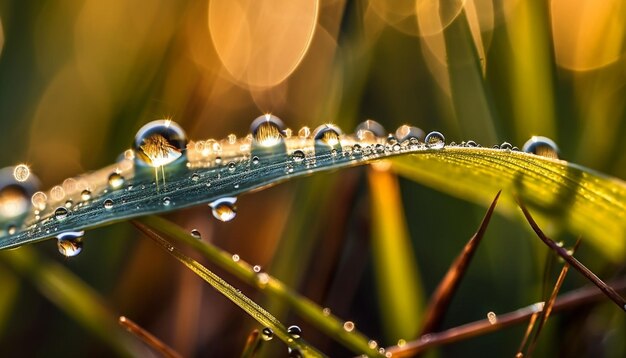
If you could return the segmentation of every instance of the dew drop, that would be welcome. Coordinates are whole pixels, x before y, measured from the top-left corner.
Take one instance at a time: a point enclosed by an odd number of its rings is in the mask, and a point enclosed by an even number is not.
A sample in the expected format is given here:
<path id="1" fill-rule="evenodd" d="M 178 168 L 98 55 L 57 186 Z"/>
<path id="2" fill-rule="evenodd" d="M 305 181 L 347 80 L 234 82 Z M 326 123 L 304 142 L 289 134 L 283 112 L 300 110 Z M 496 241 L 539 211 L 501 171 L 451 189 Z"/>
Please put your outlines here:
<path id="1" fill-rule="evenodd" d="M 294 338 L 300 338 L 302 331 L 300 327 L 296 325 L 292 325 L 288 327 L 287 332 Z"/>
<path id="2" fill-rule="evenodd" d="M 445 138 L 442 133 L 436 131 L 432 131 L 426 136 L 425 141 L 426 144 L 429 148 L 434 149 L 439 149 L 444 147 L 445 143 Z"/>
<path id="3" fill-rule="evenodd" d="M 27 189 L 21 184 L 14 183 L 16 184 L 10 184 L 5 186 L 0 189 L 0 217 L 5 218 L 14 218 L 19 217 L 26 213 L 30 207 L 30 203 L 28 199 Z M 45 209 L 45 201 L 43 206 Z"/>
<path id="4" fill-rule="evenodd" d="M 118 189 L 124 185 L 124 177 L 120 174 L 116 172 L 114 172 L 109 175 L 108 180 L 109 187 L 114 190 Z"/>
<path id="5" fill-rule="evenodd" d="M 351 321 L 346 321 L 343 325 L 344 330 L 347 332 L 352 332 L 354 330 L 355 326 L 355 324 Z"/>
<path id="6" fill-rule="evenodd" d="M 257 165 L 259 164 L 260 160 L 258 156 L 254 156 L 252 159 L 252 164 Z"/>
<path id="7" fill-rule="evenodd" d="M 63 256 L 68 257 L 73 257 L 81 253 L 83 246 L 83 239 L 84 231 L 78 231 L 74 232 L 65 232 L 57 235 L 57 246 L 58 250 Z"/>
<path id="8" fill-rule="evenodd" d="M 331 313 L 331 309 L 327 307 L 325 308 L 323 308 L 322 312 L 324 316 L 329 316 Z"/>
<path id="9" fill-rule="evenodd" d="M 191 179 L 193 182 L 197 182 L 198 181 L 200 177 L 199 174 L 195 173 L 193 173 L 191 177 Z"/>
<path id="10" fill-rule="evenodd" d="M 232 256 L 232 260 L 235 262 L 239 262 L 240 260 L 240 258 L 238 254 L 233 254 Z"/>
<path id="11" fill-rule="evenodd" d="M 229 144 L 235 144 L 237 140 L 236 134 L 232 134 L 232 133 L 227 136 L 227 140 Z"/>
<path id="12" fill-rule="evenodd" d="M 30 170 L 28 166 L 24 164 L 19 164 L 14 168 L 13 175 L 16 181 L 20 182 L 24 182 L 27 181 L 30 175 Z"/>
<path id="13" fill-rule="evenodd" d="M 305 153 L 301 150 L 297 150 L 292 153 L 292 158 L 295 163 L 302 163 L 305 159 Z"/>
<path id="14" fill-rule="evenodd" d="M 209 204 L 212 210 L 212 213 L 215 218 L 221 221 L 226 222 L 233 220 L 236 216 L 236 208 L 235 204 L 237 199 L 234 197 L 225 197 L 217 200 Z"/>
<path id="15" fill-rule="evenodd" d="M 359 140 L 372 140 L 378 137 L 384 137 L 386 134 L 384 127 L 379 123 L 373 120 L 368 120 L 361 122 L 356 128 L 356 135 Z"/>
<path id="16" fill-rule="evenodd" d="M 261 336 L 264 341 L 270 341 L 273 339 L 274 333 L 270 328 L 266 327 L 264 327 L 261 332 Z"/>
<path id="17" fill-rule="evenodd" d="M 9 235 L 12 235 L 16 233 L 17 229 L 18 228 L 14 225 L 9 225 L 6 230 Z"/>
<path id="18" fill-rule="evenodd" d="M 108 210 L 112 209 L 114 204 L 112 199 L 106 199 L 103 204 L 103 207 Z"/>
<path id="19" fill-rule="evenodd" d="M 58 186 L 54 186 L 50 191 L 50 194 L 53 200 L 59 200 L 63 199 L 65 195 L 65 191 L 61 186 L 57 185 Z"/>
<path id="20" fill-rule="evenodd" d="M 291 358 L 301 358 L 303 357 L 302 354 L 299 349 L 295 348 L 288 348 L 288 357 Z"/>
<path id="21" fill-rule="evenodd" d="M 424 131 L 417 127 L 405 125 L 401 125 L 403 126 L 398 127 L 395 133 L 396 138 L 401 142 L 412 139 L 422 140 L 424 137 Z"/>
<path id="22" fill-rule="evenodd" d="M 67 208 L 63 207 L 59 207 L 55 209 L 54 214 L 54 218 L 60 221 L 61 221 L 67 218 L 69 212 L 68 212 Z"/>
<path id="23" fill-rule="evenodd" d="M 282 140 L 282 136 L 281 131 L 283 130 L 284 126 L 283 122 L 276 116 L 270 114 L 266 114 L 256 118 L 251 124 L 250 128 L 255 144 L 265 147 L 271 147 L 279 144 Z"/>
<path id="24" fill-rule="evenodd" d="M 191 230 L 191 236 L 192 236 L 197 239 L 201 239 L 201 234 L 198 229 L 195 229 Z"/>
<path id="25" fill-rule="evenodd" d="M 73 201 L 71 199 L 67 199 L 69 200 L 66 200 L 65 205 L 65 207 L 69 209 L 70 208 L 73 206 Z"/>
<path id="26" fill-rule="evenodd" d="M 533 136 L 524 144 L 522 150 L 525 152 L 530 153 L 541 156 L 551 158 L 558 159 L 559 155 L 559 149 L 555 142 L 549 138 L 541 136 Z"/>
<path id="27" fill-rule="evenodd" d="M 331 147 L 335 147 L 335 146 L 339 145 L 339 137 L 341 134 L 341 130 L 337 127 L 331 124 L 323 124 L 315 129 L 314 134 L 313 132 L 314 139 L 318 142 L 325 144 Z"/>
<path id="28" fill-rule="evenodd" d="M 369 348 L 372 349 L 376 349 L 378 346 L 378 342 L 374 340 L 369 340 L 368 345 Z"/>
<path id="29" fill-rule="evenodd" d="M 262 288 L 266 286 L 269 282 L 270 277 L 269 276 L 268 274 L 264 272 L 261 272 L 257 274 L 256 278 L 257 280 L 258 286 Z"/>
<path id="30" fill-rule="evenodd" d="M 491 311 L 487 313 L 487 318 L 489 322 L 489 323 L 493 325 L 493 324 L 497 323 L 497 315 L 493 312 Z"/>
<path id="31" fill-rule="evenodd" d="M 400 347 L 400 348 L 405 346 L 406 344 L 406 340 L 404 339 L 399 339 L 397 342 L 397 346 Z"/>
<path id="32" fill-rule="evenodd" d="M 302 139 L 306 139 L 310 137 L 311 136 L 311 132 L 309 127 L 303 126 L 298 132 L 298 136 Z"/>
<path id="33" fill-rule="evenodd" d="M 184 155 L 186 149 L 187 139 L 184 130 L 176 123 L 170 120 L 157 120 L 146 124 L 138 131 L 134 139 L 133 148 L 139 159 L 144 163 L 153 167 L 160 167 L 171 163 Z"/>
<path id="34" fill-rule="evenodd" d="M 468 147 L 477 147 L 477 143 L 475 141 L 471 140 L 470 140 L 466 142 L 465 146 Z"/>
<path id="35" fill-rule="evenodd" d="M 261 270 L 261 266 L 259 265 L 255 265 L 254 267 L 253 265 L 253 270 L 255 273 L 259 273 Z"/>
<path id="36" fill-rule="evenodd" d="M 234 172 L 236 169 L 236 163 L 234 162 L 229 162 L 228 165 L 228 171 L 230 172 Z"/>
<path id="37" fill-rule="evenodd" d="M 81 192 L 81 198 L 83 201 L 87 201 L 91 199 L 91 192 L 88 190 L 86 189 Z"/>
<path id="38" fill-rule="evenodd" d="M 500 146 L 500 149 L 505 150 L 510 150 L 512 149 L 512 145 L 511 144 L 507 142 L 503 142 Z"/>
<path id="39" fill-rule="evenodd" d="M 162 201 L 163 203 L 163 205 L 168 206 L 171 204 L 171 199 L 168 197 L 164 197 Z"/>

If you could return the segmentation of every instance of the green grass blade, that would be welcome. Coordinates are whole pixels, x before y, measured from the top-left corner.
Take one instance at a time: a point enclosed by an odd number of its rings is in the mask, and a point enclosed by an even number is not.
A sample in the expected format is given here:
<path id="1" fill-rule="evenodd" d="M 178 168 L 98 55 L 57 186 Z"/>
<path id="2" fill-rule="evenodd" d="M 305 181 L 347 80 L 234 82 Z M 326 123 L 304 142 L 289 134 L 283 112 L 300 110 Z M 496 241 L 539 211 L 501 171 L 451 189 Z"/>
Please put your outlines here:
<path id="1" fill-rule="evenodd" d="M 285 326 L 268 312 L 223 279 L 209 270 L 198 262 L 187 256 L 173 246 L 164 238 L 148 226 L 139 221 L 133 222 L 141 231 L 152 239 L 161 247 L 169 253 L 176 259 L 208 283 L 219 292 L 238 306 L 263 326 L 271 329 L 277 337 L 287 344 L 291 349 L 298 350 L 305 357 L 322 357 L 323 355 L 314 348 L 302 340 L 293 338 L 287 331 Z"/>
<path id="2" fill-rule="evenodd" d="M 77 277 L 61 265 L 46 260 L 29 247 L 25 247 L 16 251 L 4 252 L 0 253 L 0 260 L 18 274 L 27 277 L 38 288 L 40 292 L 67 314 L 108 344 L 122 356 L 137 356 L 139 351 L 128 335 L 117 325 L 117 316 L 105 304 L 98 294 L 85 284 Z"/>
<path id="3" fill-rule="evenodd" d="M 268 295 L 288 304 L 302 317 L 332 338 L 358 354 L 366 354 L 370 356 L 379 355 L 378 351 L 370 347 L 368 338 L 355 329 L 349 332 L 344 329 L 344 322 L 331 314 L 325 314 L 322 308 L 310 300 L 298 294 L 275 278 L 265 273 L 255 273 L 251 265 L 241 260 L 233 261 L 232 255 L 204 241 L 198 240 L 177 225 L 157 216 L 148 216 L 136 220 L 143 226 L 159 232 L 168 237 L 184 243 L 192 247 L 209 260 L 243 281 L 256 287 Z"/>
<path id="4" fill-rule="evenodd" d="M 407 177 L 454 196 L 487 205 L 497 191 L 502 190 L 502 197 L 498 208 L 520 219 L 514 195 L 521 197 L 525 204 L 531 208 L 537 218 L 550 224 L 541 227 L 563 226 L 576 234 L 581 234 L 599 251 L 614 260 L 622 259 L 626 250 L 626 183 L 618 179 L 609 177 L 589 169 L 563 161 L 550 159 L 513 151 L 509 152 L 495 149 L 477 148 L 446 147 L 444 150 L 412 155 L 400 156 L 393 159 L 393 166 L 397 172 Z"/>

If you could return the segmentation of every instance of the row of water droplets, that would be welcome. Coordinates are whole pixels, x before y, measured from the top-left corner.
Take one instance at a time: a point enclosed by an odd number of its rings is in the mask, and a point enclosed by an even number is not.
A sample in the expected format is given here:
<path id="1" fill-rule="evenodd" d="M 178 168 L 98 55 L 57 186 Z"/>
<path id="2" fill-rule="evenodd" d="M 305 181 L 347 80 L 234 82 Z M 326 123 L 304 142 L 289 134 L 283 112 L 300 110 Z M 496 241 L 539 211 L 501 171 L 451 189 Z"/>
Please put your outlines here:
<path id="1" fill-rule="evenodd" d="M 303 127 L 295 134 L 276 116 L 268 114 L 255 118 L 246 137 L 238 138 L 233 134 L 220 141 L 212 140 L 189 142 L 183 129 L 176 123 L 170 120 L 159 120 L 148 123 L 137 132 L 132 148 L 123 153 L 116 164 L 97 172 L 67 179 L 47 192 L 35 191 L 39 181 L 30 173 L 28 166 L 22 164 L 5 170 L 0 174 L 0 222 L 5 222 L 5 234 L 14 235 L 19 225 L 25 222 L 32 227 L 50 220 L 63 221 L 82 207 L 98 201 L 105 210 L 112 210 L 116 204 L 109 197 L 101 202 L 96 200 L 102 193 L 124 189 L 128 191 L 133 189 L 132 178 L 139 172 L 149 172 L 154 175 L 154 187 L 167 193 L 166 167 L 187 166 L 192 184 L 202 184 L 201 175 L 195 171 L 200 168 L 222 168 L 223 173 L 232 174 L 239 170 L 252 170 L 266 164 L 284 166 L 285 174 L 310 171 L 327 163 L 365 160 L 418 150 L 437 150 L 445 147 L 445 137 L 439 132 L 433 131 L 426 135 L 420 128 L 406 125 L 401 126 L 392 134 L 388 134 L 380 123 L 370 120 L 365 121 L 357 126 L 354 134 L 346 135 L 335 125 L 324 124 L 311 131 L 308 127 Z M 57 234 L 59 251 L 67 256 L 74 256 L 82 250 L 82 230 Z M 214 217 L 221 221 L 230 221 L 236 217 L 236 197 L 222 197 L 209 204 Z M 554 142 L 544 137 L 533 137 L 524 146 L 523 151 L 556 158 L 558 150 Z M 173 204 L 169 196 L 163 196 L 162 204 L 167 207 Z M 498 149 L 515 150 L 507 143 L 503 143 Z M 477 147 L 476 143 L 470 141 L 460 144 L 467 147 Z M 212 184 L 210 180 L 203 184 L 208 187 Z M 31 216 L 26 218 L 30 208 Z M 6 170 L 13 171 L 9 176 Z"/>

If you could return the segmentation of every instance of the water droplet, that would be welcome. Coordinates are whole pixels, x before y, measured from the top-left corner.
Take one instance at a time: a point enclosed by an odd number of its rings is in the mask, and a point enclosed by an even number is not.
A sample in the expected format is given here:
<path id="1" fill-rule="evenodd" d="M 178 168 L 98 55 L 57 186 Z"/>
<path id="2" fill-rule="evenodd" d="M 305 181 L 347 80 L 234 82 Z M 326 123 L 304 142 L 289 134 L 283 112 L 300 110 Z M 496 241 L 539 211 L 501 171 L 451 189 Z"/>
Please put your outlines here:
<path id="1" fill-rule="evenodd" d="M 235 144 L 237 139 L 236 135 L 231 133 L 227 136 L 227 140 L 229 144 Z"/>
<path id="2" fill-rule="evenodd" d="M 238 254 L 233 254 L 232 256 L 232 260 L 235 262 L 239 262 L 240 260 L 240 258 Z"/>
<path id="3" fill-rule="evenodd" d="M 257 165 L 258 165 L 260 161 L 259 157 L 255 156 L 252 159 L 252 164 Z"/>
<path id="4" fill-rule="evenodd" d="M 66 219 L 68 215 L 68 211 L 67 208 L 63 207 L 59 207 L 55 209 L 54 214 L 55 219 L 59 220 L 60 221 Z"/>
<path id="5" fill-rule="evenodd" d="M 259 273 L 261 270 L 261 266 L 259 265 L 255 265 L 254 267 L 253 265 L 253 270 L 255 273 Z"/>
<path id="6" fill-rule="evenodd" d="M 375 151 L 380 154 L 384 153 L 385 149 L 384 145 L 382 144 L 376 144 L 375 147 Z"/>
<path id="7" fill-rule="evenodd" d="M 323 308 L 322 312 L 324 316 L 329 316 L 331 313 L 331 309 L 326 307 L 327 308 Z"/>
<path id="8" fill-rule="evenodd" d="M 355 324 L 351 321 L 346 321 L 343 326 L 344 330 L 347 332 L 352 332 L 354 330 L 355 326 Z"/>
<path id="9" fill-rule="evenodd" d="M 296 325 L 292 325 L 288 327 L 287 332 L 294 338 L 300 338 L 302 331 L 300 327 Z"/>
<path id="10" fill-rule="evenodd" d="M 503 142 L 500 146 L 500 149 L 505 150 L 511 150 L 512 146 L 511 144 L 507 142 Z"/>
<path id="11" fill-rule="evenodd" d="M 279 144 L 282 140 L 282 136 L 281 131 L 283 130 L 284 126 L 283 122 L 276 116 L 270 114 L 266 114 L 256 118 L 251 124 L 250 128 L 255 144 L 265 147 L 271 147 Z"/>
<path id="12" fill-rule="evenodd" d="M 17 229 L 18 228 L 14 225 L 9 225 L 6 230 L 9 235 L 12 235 L 16 233 Z"/>
<path id="13" fill-rule="evenodd" d="M 471 140 L 470 140 L 465 143 L 466 148 L 467 147 L 477 147 L 477 143 L 475 141 Z"/>
<path id="14" fill-rule="evenodd" d="M 301 150 L 297 150 L 292 153 L 292 158 L 295 163 L 302 163 L 305 159 L 305 153 Z"/>
<path id="15" fill-rule="evenodd" d="M 192 229 L 190 233 L 192 237 L 196 238 L 197 239 L 201 239 L 201 233 L 196 229 Z"/>
<path id="16" fill-rule="evenodd" d="M 541 156 L 558 159 L 559 155 L 559 149 L 555 142 L 549 138 L 541 136 L 532 136 L 523 146 L 523 151 L 529 153 Z"/>
<path id="17" fill-rule="evenodd" d="M 372 140 L 378 137 L 383 137 L 387 134 L 383 126 L 379 123 L 373 120 L 367 120 L 360 123 L 356 128 L 356 135 L 359 140 Z"/>
<path id="18" fill-rule="evenodd" d="M 222 158 L 219 156 L 218 155 L 215 159 L 215 163 L 216 165 L 220 165 L 222 162 Z"/>
<path id="19" fill-rule="evenodd" d="M 195 173 L 193 173 L 191 177 L 191 180 L 195 182 L 197 182 L 198 181 L 200 177 L 199 174 Z"/>
<path id="20" fill-rule="evenodd" d="M 400 347 L 402 347 L 406 345 L 406 340 L 402 339 L 399 339 L 397 342 L 397 346 Z"/>
<path id="21" fill-rule="evenodd" d="M 274 333 L 270 328 L 266 327 L 264 327 L 261 332 L 261 336 L 264 341 L 269 341 L 273 339 Z"/>
<path id="22" fill-rule="evenodd" d="M 168 197 L 164 197 L 162 201 L 163 201 L 163 205 L 168 206 L 171 204 L 171 199 Z"/>
<path id="23" fill-rule="evenodd" d="M 66 257 L 73 257 L 77 255 L 82 252 L 83 246 L 83 239 L 84 231 L 78 231 L 74 232 L 65 232 L 57 235 L 57 246 L 60 253 Z"/>
<path id="24" fill-rule="evenodd" d="M 291 358 L 301 358 L 303 357 L 302 354 L 299 349 L 295 348 L 288 348 L 288 357 Z"/>
<path id="25" fill-rule="evenodd" d="M 310 137 L 311 136 L 311 132 L 309 127 L 303 126 L 298 132 L 298 136 L 302 139 L 306 139 Z"/>
<path id="26" fill-rule="evenodd" d="M 378 346 L 378 342 L 374 340 L 369 340 L 368 345 L 369 348 L 372 349 L 376 349 Z"/>
<path id="27" fill-rule="evenodd" d="M 39 210 L 44 210 L 47 204 L 47 198 L 46 194 L 40 191 L 35 193 L 34 193 L 32 197 L 31 198 L 31 202 L 34 207 Z"/>
<path id="28" fill-rule="evenodd" d="M 395 133 L 396 138 L 401 142 L 414 138 L 418 140 L 422 140 L 425 134 L 424 131 L 417 127 L 405 125 L 401 125 L 403 126 L 398 127 Z"/>
<path id="29" fill-rule="evenodd" d="M 83 201 L 87 201 L 91 199 L 91 192 L 88 190 L 83 190 L 81 193 L 81 198 Z"/>
<path id="30" fill-rule="evenodd" d="M 268 274 L 264 272 L 261 272 L 257 274 L 256 278 L 257 280 L 258 286 L 262 288 L 266 286 L 269 282 L 270 277 L 269 276 Z"/>
<path id="31" fill-rule="evenodd" d="M 497 323 L 497 316 L 493 311 L 492 313 L 491 311 L 487 313 L 487 318 L 489 322 L 489 323 L 493 325 L 493 324 Z"/>
<path id="32" fill-rule="evenodd" d="M 228 165 L 228 171 L 230 172 L 234 172 L 236 169 L 236 163 L 234 162 L 229 162 Z"/>
<path id="33" fill-rule="evenodd" d="M 65 191 L 62 187 L 57 185 L 58 186 L 54 186 L 50 191 L 50 194 L 53 200 L 58 200 L 56 201 L 63 199 L 65 195 Z"/>
<path id="34" fill-rule="evenodd" d="M 442 133 L 436 131 L 432 131 L 426 136 L 425 141 L 426 144 L 429 148 L 434 149 L 439 149 L 444 147 L 445 143 L 445 138 Z"/>
<path id="35" fill-rule="evenodd" d="M 313 135 L 315 140 L 322 143 L 328 145 L 326 146 L 334 147 L 340 144 L 339 141 L 339 137 L 341 134 L 341 130 L 337 127 L 331 124 L 323 124 L 315 129 Z"/>
<path id="36" fill-rule="evenodd" d="M 112 209 L 114 204 L 112 199 L 106 199 L 103 204 L 103 207 L 108 210 Z"/>
<path id="37" fill-rule="evenodd" d="M 73 201 L 70 199 L 68 199 L 65 203 L 65 207 L 69 209 L 70 208 L 73 206 Z"/>
<path id="38" fill-rule="evenodd" d="M 160 167 L 171 163 L 184 155 L 187 143 L 186 135 L 182 128 L 176 123 L 170 120 L 157 120 L 144 125 L 137 133 L 134 140 L 133 148 L 136 153 L 138 158 L 144 163 L 153 167 Z"/>
<path id="39" fill-rule="evenodd" d="M 109 175 L 108 182 L 110 188 L 114 190 L 118 189 L 124 185 L 124 177 L 120 174 L 116 172 L 114 172 Z"/>
<path id="40" fill-rule="evenodd" d="M 30 170 L 28 166 L 24 164 L 19 164 L 14 168 L 13 175 L 15 179 L 19 182 L 23 182 L 27 181 L 30 175 Z"/>
<path id="41" fill-rule="evenodd" d="M 237 199 L 233 197 L 224 197 L 226 198 L 221 198 L 209 204 L 212 209 L 213 216 L 217 219 L 221 221 L 225 222 L 233 220 L 236 216 L 236 208 L 235 204 Z"/>

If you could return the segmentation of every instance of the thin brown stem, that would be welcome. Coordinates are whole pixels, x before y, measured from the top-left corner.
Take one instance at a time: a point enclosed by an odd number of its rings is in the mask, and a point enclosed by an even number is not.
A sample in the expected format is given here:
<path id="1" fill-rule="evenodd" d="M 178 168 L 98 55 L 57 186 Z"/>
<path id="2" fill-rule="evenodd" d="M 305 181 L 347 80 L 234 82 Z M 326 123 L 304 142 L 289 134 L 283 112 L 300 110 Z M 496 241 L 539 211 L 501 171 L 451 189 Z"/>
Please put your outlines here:
<path id="1" fill-rule="evenodd" d="M 452 264 L 431 298 L 429 305 L 425 311 L 426 313 L 422 330 L 422 335 L 436 330 L 439 326 L 461 281 L 464 276 L 476 250 L 484 235 L 500 195 L 502 191 L 499 191 L 492 202 L 483 219 L 477 231 L 466 244 L 462 251 Z"/>
<path id="2" fill-rule="evenodd" d="M 604 292 L 606 296 L 610 298 L 621 310 L 626 311 L 626 301 L 618 293 L 599 278 L 590 270 L 576 259 L 565 249 L 559 246 L 552 240 L 545 235 L 534 220 L 520 199 L 518 197 L 518 203 L 527 221 L 538 236 L 548 247 L 554 251 L 568 263 L 599 288 Z"/>
<path id="3" fill-rule="evenodd" d="M 163 356 L 169 358 L 182 358 L 182 356 L 164 343 L 149 332 L 144 329 L 131 320 L 124 316 L 120 316 L 119 321 L 120 325 L 124 327 L 128 331 L 133 334 L 162 355 Z"/>
<path id="4" fill-rule="evenodd" d="M 498 316 L 493 324 L 487 319 L 480 320 L 453 328 L 445 331 L 423 335 L 419 339 L 406 343 L 402 347 L 394 346 L 385 349 L 392 353 L 394 357 L 402 357 L 413 356 L 433 347 L 451 343 L 499 330 L 525 321 L 533 315 L 542 311 L 544 305 L 542 301 L 529 306 L 504 314 Z M 557 312 L 591 303 L 599 300 L 604 296 L 604 292 L 599 290 L 595 287 L 587 287 L 578 289 L 563 295 L 558 298 L 553 306 L 553 312 Z M 618 291 L 626 290 L 626 277 L 611 283 Z"/>
<path id="5" fill-rule="evenodd" d="M 254 329 L 248 336 L 247 340 L 240 358 L 251 358 L 255 356 L 259 349 L 261 345 L 262 340 L 258 329 Z"/>
<path id="6" fill-rule="evenodd" d="M 531 315 L 528 325 L 521 343 L 517 353 L 515 357 L 519 357 L 523 356 L 522 352 L 524 349 L 532 332 L 538 316 L 538 312 L 536 312 Z"/>

